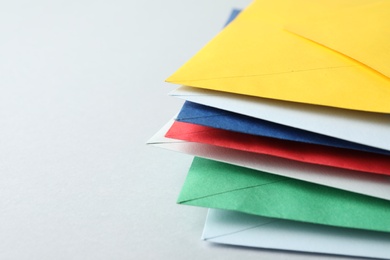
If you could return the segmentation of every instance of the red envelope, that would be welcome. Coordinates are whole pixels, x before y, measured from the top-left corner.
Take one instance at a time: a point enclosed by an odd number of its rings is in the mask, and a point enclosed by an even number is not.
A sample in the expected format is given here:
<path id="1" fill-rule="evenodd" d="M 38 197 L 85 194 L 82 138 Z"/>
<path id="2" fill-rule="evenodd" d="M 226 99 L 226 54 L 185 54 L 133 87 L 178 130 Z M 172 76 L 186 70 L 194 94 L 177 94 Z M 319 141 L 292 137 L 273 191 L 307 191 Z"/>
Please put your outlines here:
<path id="1" fill-rule="evenodd" d="M 239 150 L 268 155 L 309 163 L 372 173 L 390 175 L 390 156 L 359 151 L 318 145 L 277 139 L 257 136 L 213 128 L 188 123 L 178 122 L 176 120 L 166 135 L 167 138 L 171 138 L 193 142 L 202 143 Z"/>

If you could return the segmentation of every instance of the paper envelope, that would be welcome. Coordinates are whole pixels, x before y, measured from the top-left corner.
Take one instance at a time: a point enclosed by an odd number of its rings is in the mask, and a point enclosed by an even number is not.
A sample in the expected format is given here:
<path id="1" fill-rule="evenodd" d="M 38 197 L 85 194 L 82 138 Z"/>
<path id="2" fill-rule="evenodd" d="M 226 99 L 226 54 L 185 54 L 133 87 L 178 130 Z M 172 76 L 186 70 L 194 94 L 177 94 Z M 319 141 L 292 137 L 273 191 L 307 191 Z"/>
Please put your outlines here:
<path id="1" fill-rule="evenodd" d="M 316 165 L 312 165 L 279 158 L 256 154 L 204 144 L 187 142 L 163 137 L 174 121 L 171 120 L 152 137 L 147 143 L 151 145 L 162 148 L 201 157 L 229 163 L 252 169 L 263 171 L 279 175 L 337 188 L 379 198 L 390 200 L 390 178 L 384 175 L 370 174 Z"/>
<path id="2" fill-rule="evenodd" d="M 179 196 L 178 203 L 186 205 L 231 210 L 267 217 L 340 227 L 386 232 L 390 232 L 390 201 L 311 183 L 228 164 L 206 159 L 195 157 Z"/>
<path id="3" fill-rule="evenodd" d="M 377 66 L 365 64 L 366 60 L 348 56 L 285 30 L 286 20 L 290 24 L 296 19 L 309 14 L 314 16 L 318 14 L 335 11 L 344 8 L 358 6 L 369 1 L 329 0 L 318 1 L 304 0 L 293 1 L 287 0 L 264 1 L 257 0 L 247 8 L 219 34 L 192 58 L 170 77 L 166 80 L 172 83 L 239 94 L 289 101 L 357 110 L 385 113 L 390 113 L 390 81 L 389 77 L 376 70 Z M 373 40 L 374 44 L 389 46 L 389 39 L 387 31 L 390 26 L 390 19 L 374 20 L 372 26 L 379 30 L 384 29 L 383 33 L 375 34 L 380 38 Z M 363 52 L 365 46 L 360 44 L 368 35 L 360 34 L 359 41 L 348 41 L 348 43 Z M 383 9 L 386 17 L 390 17 L 389 2 L 376 6 L 374 11 Z M 348 29 L 343 26 L 339 30 L 346 29 L 339 34 L 348 33 Z M 315 29 L 308 22 L 306 26 Z M 376 64 L 376 59 L 369 60 Z M 359 18 L 364 22 L 365 16 Z M 306 30 L 309 35 L 311 30 Z M 335 48 L 339 45 L 331 45 Z"/>
<path id="4" fill-rule="evenodd" d="M 291 127 L 286 126 L 268 121 L 223 110 L 187 101 L 184 104 L 175 120 L 181 122 L 185 122 L 220 129 L 252 135 L 262 136 L 285 140 L 335 147 L 390 155 L 390 151 L 375 148 L 368 146 L 361 145 L 343 140 Z"/>
<path id="5" fill-rule="evenodd" d="M 232 9 L 232 10 L 229 16 L 227 21 L 226 22 L 224 26 L 225 27 L 229 24 L 239 15 L 242 10 L 240 9 L 234 9 L 236 8 Z"/>
<path id="6" fill-rule="evenodd" d="M 317 14 L 314 16 L 310 14 L 306 17 L 300 17 L 289 23 L 287 22 L 285 28 L 290 31 L 343 54 L 379 72 L 390 78 L 390 68 L 389 64 L 390 58 L 390 42 L 388 36 L 390 33 L 390 23 L 389 19 L 390 9 L 390 1 L 385 1 L 375 2 L 348 8 L 343 8 L 327 13 Z"/>
<path id="7" fill-rule="evenodd" d="M 226 244 L 262 248 L 295 251 L 362 257 L 390 259 L 390 235 L 386 233 L 340 228 L 330 227 L 319 225 L 262 217 L 226 210 L 209 209 L 202 237 L 205 241 Z"/>
<path id="8" fill-rule="evenodd" d="M 269 155 L 301 162 L 328 166 L 370 173 L 390 175 L 390 156 L 386 155 L 372 153 L 326 146 L 290 141 L 282 140 L 266 137 L 246 134 L 219 129 L 188 123 L 175 121 L 165 136 L 171 138 L 192 142 L 201 143 L 259 154 Z"/>
<path id="9" fill-rule="evenodd" d="M 242 95 L 238 95 L 216 91 L 187 87 L 181 87 L 169 93 L 170 95 L 197 103 L 269 121 L 337 138 L 365 145 L 387 150 L 390 150 L 390 114 L 371 113 L 326 107 L 273 100 Z"/>

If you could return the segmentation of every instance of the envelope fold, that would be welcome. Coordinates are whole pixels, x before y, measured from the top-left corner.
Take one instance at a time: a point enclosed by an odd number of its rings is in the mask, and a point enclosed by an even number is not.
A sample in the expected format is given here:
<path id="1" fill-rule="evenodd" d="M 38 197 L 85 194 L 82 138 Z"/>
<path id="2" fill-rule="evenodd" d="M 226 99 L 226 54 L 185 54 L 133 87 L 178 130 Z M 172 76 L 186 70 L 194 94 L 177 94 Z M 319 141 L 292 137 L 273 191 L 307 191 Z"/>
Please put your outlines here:
<path id="1" fill-rule="evenodd" d="M 241 95 L 237 95 L 229 93 L 190 87 L 181 87 L 171 92 L 171 95 L 180 98 L 201 104 L 206 105 L 257 118 L 284 125 L 349 141 L 386 150 L 390 150 L 390 114 L 364 112 L 320 106 L 273 100 L 263 98 Z"/>
<path id="2" fill-rule="evenodd" d="M 270 137 L 278 139 L 301 142 L 333 147 L 343 148 L 381 154 L 390 155 L 390 151 L 379 149 L 369 146 L 359 144 L 332 137 L 303 130 L 293 127 L 286 126 L 268 121 L 223 110 L 187 101 L 186 101 L 175 120 L 180 122 L 184 122 L 220 129 L 252 135 Z"/>
<path id="3" fill-rule="evenodd" d="M 268 218 L 250 215 L 232 211 L 223 210 L 209 209 L 203 233 L 202 238 L 210 242 L 261 248 L 277 249 L 318 253 L 372 258 L 389 259 L 390 251 L 390 233 L 368 231 L 362 230 L 332 227 L 321 225 L 310 224 L 284 220 L 277 220 L 273 218 Z"/>
<path id="4" fill-rule="evenodd" d="M 168 82 L 202 88 L 260 97 L 311 104 L 374 112 L 390 113 L 390 80 L 382 74 L 367 67 L 346 56 L 314 42 L 295 35 L 284 30 L 284 22 L 290 1 L 282 0 L 274 1 L 256 1 L 246 9 L 227 27 L 167 80 Z M 299 1 L 310 5 L 311 1 Z"/>
<path id="5" fill-rule="evenodd" d="M 382 1 L 369 4 L 334 10 L 330 13 L 313 16 L 302 17 L 286 25 L 287 30 L 311 40 L 343 54 L 380 73 L 387 77 L 390 77 L 390 44 L 389 40 L 390 30 L 390 1 Z"/>
<path id="6" fill-rule="evenodd" d="M 183 187 L 177 203 L 213 208 L 233 210 L 255 215 L 333 226 L 390 232 L 390 201 L 383 200 L 345 191 L 283 177 L 270 175 L 264 172 L 260 172 L 240 167 L 199 158 L 195 158 L 188 174 L 188 178 Z"/>
<path id="7" fill-rule="evenodd" d="M 166 134 L 166 137 L 193 142 L 197 142 L 243 151 L 274 156 L 301 162 L 328 166 L 347 169 L 369 173 L 390 175 L 390 156 L 385 155 L 353 150 L 299 142 L 284 140 L 229 131 L 189 123 L 175 122 Z"/>
<path id="8" fill-rule="evenodd" d="M 201 157 L 232 164 L 256 170 L 263 171 L 278 175 L 336 188 L 387 200 L 390 200 L 390 192 L 388 188 L 390 184 L 390 179 L 384 175 L 372 174 L 336 168 L 297 162 L 290 160 L 258 154 L 198 143 L 189 142 L 163 137 L 171 126 L 174 120 L 170 120 L 167 124 L 158 131 L 148 142 L 149 145 Z"/>

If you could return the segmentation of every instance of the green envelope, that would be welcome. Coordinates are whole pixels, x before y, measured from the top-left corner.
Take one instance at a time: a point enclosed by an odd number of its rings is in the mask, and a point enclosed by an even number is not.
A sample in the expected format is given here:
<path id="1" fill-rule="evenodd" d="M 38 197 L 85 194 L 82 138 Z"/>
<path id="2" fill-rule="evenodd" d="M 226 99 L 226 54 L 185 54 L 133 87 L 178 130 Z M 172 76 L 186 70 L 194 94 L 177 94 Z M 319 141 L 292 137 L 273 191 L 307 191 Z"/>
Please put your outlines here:
<path id="1" fill-rule="evenodd" d="M 228 164 L 195 157 L 177 202 L 182 204 L 212 208 L 232 210 L 261 216 L 342 227 L 390 232 L 390 201 L 375 198 L 341 190 L 262 172 Z"/>

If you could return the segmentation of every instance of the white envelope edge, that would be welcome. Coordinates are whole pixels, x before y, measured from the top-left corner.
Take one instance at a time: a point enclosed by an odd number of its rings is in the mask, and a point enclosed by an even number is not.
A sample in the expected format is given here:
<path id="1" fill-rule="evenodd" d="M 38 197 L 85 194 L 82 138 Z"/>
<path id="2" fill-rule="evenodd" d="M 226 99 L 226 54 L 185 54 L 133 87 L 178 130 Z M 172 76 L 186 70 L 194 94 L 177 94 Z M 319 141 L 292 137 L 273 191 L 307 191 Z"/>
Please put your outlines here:
<path id="1" fill-rule="evenodd" d="M 276 123 L 321 134 L 353 142 L 386 150 L 390 150 L 390 114 L 385 114 L 357 111 L 291 102 L 248 96 L 191 87 L 182 86 L 172 91 L 169 95 L 196 103 L 221 109 L 265 120 Z"/>
<path id="2" fill-rule="evenodd" d="M 210 242 L 267 249 L 273 249 L 337 255 L 390 259 L 390 234 L 386 233 L 353 229 L 341 228 L 284 220 L 256 216 L 233 211 L 214 209 L 209 209 L 202 236 L 202 239 Z"/>
<path id="3" fill-rule="evenodd" d="M 205 144 L 184 141 L 163 137 L 174 122 L 172 118 L 168 123 L 159 130 L 146 144 L 174 151 L 214 160 L 274 174 L 287 177 L 331 187 L 383 199 L 390 200 L 390 177 L 383 175 L 353 171 L 349 170 L 330 167 L 304 163 L 281 158 L 247 152 Z"/>

